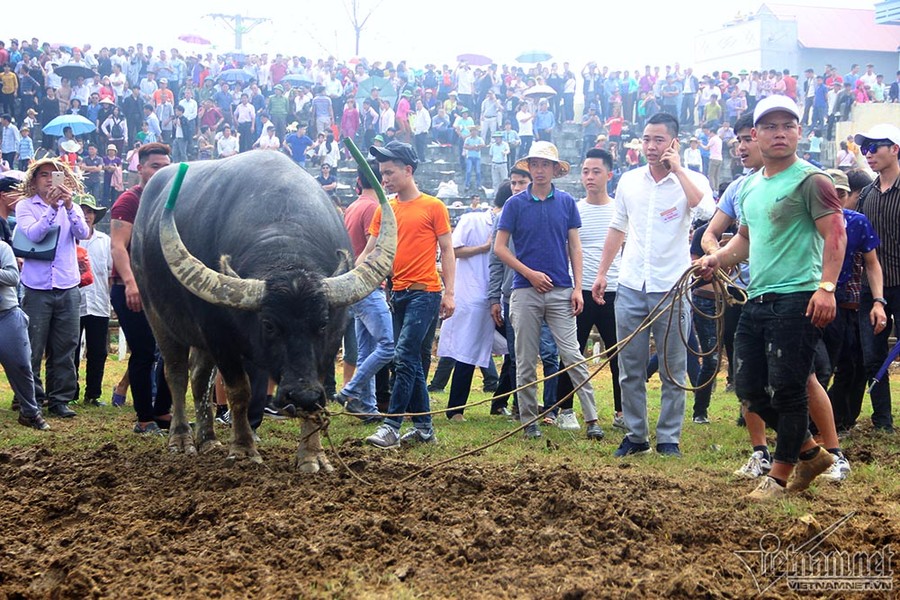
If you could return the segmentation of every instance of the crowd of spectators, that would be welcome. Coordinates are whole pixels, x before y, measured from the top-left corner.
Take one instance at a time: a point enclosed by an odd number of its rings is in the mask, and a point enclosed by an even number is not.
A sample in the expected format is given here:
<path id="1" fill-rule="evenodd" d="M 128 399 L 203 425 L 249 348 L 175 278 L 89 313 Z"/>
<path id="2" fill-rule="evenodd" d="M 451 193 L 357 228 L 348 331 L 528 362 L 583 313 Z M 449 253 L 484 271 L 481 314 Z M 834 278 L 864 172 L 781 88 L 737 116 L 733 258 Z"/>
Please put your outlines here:
<path id="1" fill-rule="evenodd" d="M 88 333 L 86 404 L 100 403 L 103 355 L 95 350 L 108 324 L 110 295 L 143 376 L 132 379 L 132 396 L 140 395 L 137 433 L 158 433 L 166 424 L 165 382 L 151 375 L 155 345 L 145 320 L 127 254 L 143 184 L 171 161 L 210 160 L 256 150 L 285 152 L 303 167 L 310 161 L 320 166 L 319 184 L 334 192 L 343 136 L 353 138 L 376 159 L 396 212 L 425 202 L 427 210 L 399 228 L 421 229 L 429 243 L 397 254 L 424 259 L 394 264 L 394 327 L 416 329 L 393 353 L 397 382 L 391 393 L 390 413 L 430 409 L 425 387 L 429 361 L 421 358 L 440 316 L 448 320 L 439 353 L 455 364 L 451 419 L 461 421 L 474 367 L 493 367 L 491 344 L 480 346 L 497 325 L 508 336 L 507 386 L 534 381 L 537 355 L 556 368 L 574 365 L 562 389 L 577 389 L 589 440 L 604 437 L 582 359 L 589 330 L 596 325 L 609 345 L 631 333 L 663 300 L 696 252 L 685 243 L 715 212 L 714 196 L 733 199 L 742 185 L 761 185 L 753 174 L 773 161 L 750 131 L 772 113 L 789 120 L 773 124 L 764 138 L 808 129 L 799 160 L 799 134 L 780 162 L 821 182 L 821 146 L 855 103 L 900 101 L 900 73 L 889 87 L 869 64 L 863 75 L 856 64 L 843 77 L 829 64 L 821 75 L 809 68 L 800 82 L 787 72 L 716 72 L 699 78 L 677 65 L 623 73 L 589 63 L 577 77 L 566 62 L 530 67 L 410 66 L 281 56 L 183 56 L 176 50 L 67 48 L 14 40 L 0 45 L 3 170 L 24 169 L 21 190 L 2 181 L 0 214 L 5 242 L 11 241 L 5 218 L 16 203 L 16 226 L 36 244 L 56 227 L 60 240 L 53 259 L 27 257 L 22 265 L 23 307 L 32 325 L 18 313 L 19 269 L 5 248 L 0 248 L 0 325 L 8 316 L 10 331 L 27 329 L 31 374 L 23 363 L 13 377 L 23 425 L 45 430 L 40 403 L 55 417 L 75 417 L 68 403 L 79 398 L 76 368 L 78 325 Z M 893 245 L 895 224 L 884 219 L 891 212 L 874 200 L 896 200 L 900 131 L 884 126 L 843 141 L 828 183 L 816 193 L 837 221 L 839 198 L 849 212 L 864 202 L 885 242 Z M 467 192 L 482 187 L 482 158 L 488 159 L 498 210 L 483 213 L 476 202 L 453 232 L 444 203 L 421 193 L 412 175 L 427 158 L 427 145 L 455 146 L 464 167 Z M 616 456 L 648 453 L 645 375 L 649 358 L 649 332 L 623 353 L 622 376 L 616 381 L 614 426 L 628 431 Z M 661 417 L 656 429 L 657 452 L 679 457 L 686 377 L 694 370 L 684 350 L 665 347 Z M 897 266 L 889 261 L 883 295 L 869 264 L 870 291 L 856 296 L 853 320 L 884 337 L 855 345 L 869 353 L 864 369 L 871 371 L 887 342 L 885 309 L 895 313 Z M 552 142 L 561 123 L 583 127 L 581 182 L 588 196 L 578 201 L 551 183 L 571 170 Z M 372 193 L 359 181 L 363 199 L 344 215 L 359 256 L 372 251 L 381 218 Z M 368 422 L 380 421 L 372 376 L 385 365 L 385 349 L 352 385 L 352 368 L 337 399 L 365 411 Z M 401 437 L 399 421 L 387 419 L 369 442 L 381 448 L 435 440 L 430 417 Z M 657 342 L 700 336 L 701 357 L 709 356 L 711 339 L 683 304 L 681 317 L 653 330 Z M 860 283 L 862 254 L 894 256 L 872 237 L 856 260 L 850 252 L 846 279 L 821 282 L 816 293 L 840 294 L 852 276 Z M 69 126 L 60 136 L 41 135 L 36 145 L 30 134 L 63 114 L 79 114 L 95 127 L 80 136 Z M 539 438 L 537 394 L 531 390 L 519 394 L 518 410 L 528 438 Z M 880 387 L 872 424 L 892 433 L 889 393 Z M 77 250 L 89 255 L 96 277 L 112 276 L 112 287 L 85 281 Z M 546 421 L 571 430 L 580 428 L 570 402 Z M 693 423 L 707 425 L 709 394 L 695 399 Z M 875 188 L 854 170 L 860 155 L 879 176 Z M 115 199 L 111 239 L 94 229 Z M 726 187 L 721 171 L 728 156 L 732 175 L 748 174 Z M 859 401 L 838 424 L 849 430 L 859 414 Z M 842 459 L 833 422 L 819 433 L 834 433 L 829 452 Z M 614 170 L 624 165 L 628 172 L 609 195 Z M 382 291 L 369 298 L 384 319 Z M 375 340 L 368 340 L 360 355 L 376 353 Z M 429 266 L 403 280 L 403 268 Z M 370 337 L 389 339 L 382 322 Z M 440 247 L 442 272 L 429 262 Z M 682 152 L 678 136 L 684 128 L 690 137 Z M 85 69 L 70 81 L 65 66 Z M 508 414 L 505 401 L 492 407 L 494 414 Z M 574 114 L 580 82 L 582 116 Z M 123 193 L 129 172 L 138 184 Z M 834 461 L 836 480 L 849 473 Z M 710 296 L 694 289 L 697 304 Z M 357 321 L 371 310 L 360 305 Z M 814 247 L 814 225 L 806 233 Z M 39 376 L 46 358 L 46 382 Z"/>

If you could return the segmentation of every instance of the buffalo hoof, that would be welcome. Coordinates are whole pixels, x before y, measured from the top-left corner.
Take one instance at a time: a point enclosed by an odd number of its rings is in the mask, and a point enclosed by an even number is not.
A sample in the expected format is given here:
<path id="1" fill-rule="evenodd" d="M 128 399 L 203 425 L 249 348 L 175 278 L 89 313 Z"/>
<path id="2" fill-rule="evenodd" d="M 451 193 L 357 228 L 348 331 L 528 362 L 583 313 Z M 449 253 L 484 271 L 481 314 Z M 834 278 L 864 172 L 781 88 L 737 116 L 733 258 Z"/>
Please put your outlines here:
<path id="1" fill-rule="evenodd" d="M 229 454 L 226 458 L 226 461 L 230 466 L 240 460 L 247 460 L 256 464 L 262 464 L 263 460 L 261 456 L 255 448 L 249 448 L 234 446 L 232 446 Z"/>
<path id="2" fill-rule="evenodd" d="M 222 443 L 215 439 L 210 439 L 212 440 L 207 440 L 200 443 L 200 454 L 207 454 L 212 452 L 222 447 Z"/>
<path id="3" fill-rule="evenodd" d="M 322 471 L 326 473 L 332 473 L 334 469 L 330 462 L 323 452 L 302 456 L 298 455 L 295 461 L 296 468 L 300 473 L 314 474 Z"/>
<path id="4" fill-rule="evenodd" d="M 168 444 L 169 451 L 173 453 L 182 453 L 186 455 L 196 455 L 197 451 L 194 443 L 192 434 L 190 432 L 186 433 L 171 433 L 169 437 Z"/>

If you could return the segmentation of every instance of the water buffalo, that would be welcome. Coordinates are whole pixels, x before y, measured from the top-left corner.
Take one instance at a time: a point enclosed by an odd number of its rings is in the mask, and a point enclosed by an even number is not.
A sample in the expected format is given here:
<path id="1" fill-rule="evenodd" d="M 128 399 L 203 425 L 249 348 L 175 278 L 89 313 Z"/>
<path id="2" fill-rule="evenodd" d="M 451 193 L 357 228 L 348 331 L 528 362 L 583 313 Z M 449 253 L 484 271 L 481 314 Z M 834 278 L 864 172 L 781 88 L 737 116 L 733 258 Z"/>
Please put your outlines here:
<path id="1" fill-rule="evenodd" d="M 173 414 L 168 445 L 171 451 L 192 454 L 216 444 L 211 407 L 204 394 L 213 364 L 223 376 L 233 417 L 233 437 L 228 460 L 246 458 L 261 463 L 247 418 L 250 390 L 245 360 L 266 371 L 279 384 L 276 405 L 291 407 L 303 419 L 297 461 L 300 471 L 330 470 L 312 417 L 326 402 L 320 377 L 327 363 L 334 360 L 346 322 L 346 306 L 368 295 L 390 271 L 396 246 L 396 227 L 389 209 L 373 256 L 357 267 L 352 266 L 349 239 L 339 214 L 316 181 L 281 153 L 248 152 L 223 160 L 170 166 L 155 174 L 144 190 L 133 230 L 131 260 L 145 310 L 165 362 L 165 371 L 173 399 Z M 190 376 L 196 411 L 196 447 L 184 409 L 191 348 Z"/>

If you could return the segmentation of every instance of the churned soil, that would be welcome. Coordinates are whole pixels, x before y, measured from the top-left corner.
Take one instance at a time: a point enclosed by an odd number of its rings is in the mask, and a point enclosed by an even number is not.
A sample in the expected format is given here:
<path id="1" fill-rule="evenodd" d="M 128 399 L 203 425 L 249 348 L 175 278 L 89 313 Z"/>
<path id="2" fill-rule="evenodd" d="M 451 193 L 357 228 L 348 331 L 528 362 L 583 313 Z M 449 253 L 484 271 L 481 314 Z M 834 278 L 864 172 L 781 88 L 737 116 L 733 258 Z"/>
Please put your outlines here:
<path id="1" fill-rule="evenodd" d="M 777 534 L 783 547 L 800 544 L 854 510 L 856 514 L 818 549 L 874 552 L 889 544 L 900 549 L 900 496 L 895 488 L 868 492 L 825 484 L 791 505 L 757 506 L 742 499 L 749 486 L 703 468 L 675 473 L 645 468 L 637 461 L 587 468 L 575 464 L 550 467 L 531 457 L 516 465 L 490 464 L 474 459 L 459 461 L 402 484 L 398 479 L 426 463 L 401 452 L 379 452 L 348 440 L 339 447 L 347 466 L 371 484 L 363 484 L 333 459 L 334 474 L 300 475 L 291 466 L 293 454 L 288 448 L 267 449 L 265 465 L 224 465 L 224 451 L 188 459 L 154 447 L 111 443 L 94 450 L 68 455 L 34 448 L 0 452 L 0 598 L 652 598 L 755 597 L 770 581 L 763 576 L 760 587 L 735 551 L 758 551 L 763 534 Z M 791 597 L 793 593 L 781 580 L 762 597 Z M 897 456 L 869 455 L 856 457 L 860 470 L 870 461 L 900 461 Z"/>

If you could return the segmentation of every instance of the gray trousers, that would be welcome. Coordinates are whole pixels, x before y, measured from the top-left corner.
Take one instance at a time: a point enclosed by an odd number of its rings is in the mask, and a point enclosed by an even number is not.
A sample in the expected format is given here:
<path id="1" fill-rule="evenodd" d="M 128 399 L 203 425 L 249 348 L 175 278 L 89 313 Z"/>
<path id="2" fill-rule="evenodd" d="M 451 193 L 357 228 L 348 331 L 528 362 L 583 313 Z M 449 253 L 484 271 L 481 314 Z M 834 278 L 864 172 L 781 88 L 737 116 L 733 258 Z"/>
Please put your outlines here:
<path id="1" fill-rule="evenodd" d="M 0 312 L 0 362 L 5 372 L 11 388 L 20 403 L 20 413 L 28 419 L 42 412 L 35 399 L 34 381 L 31 363 L 32 358 L 30 341 L 28 335 L 28 317 L 20 308 L 15 307 Z"/>
<path id="2" fill-rule="evenodd" d="M 29 318 L 28 334 L 31 344 L 31 359 L 36 399 L 42 402 L 45 397 L 50 406 L 63 405 L 74 399 L 78 391 L 75 358 L 80 332 L 80 322 L 79 311 L 80 295 L 77 287 L 64 290 L 37 290 L 26 287 L 21 307 Z M 42 385 L 40 376 L 42 360 L 46 354 L 46 385 Z"/>
<path id="3" fill-rule="evenodd" d="M 684 418 L 686 392 L 677 385 L 684 386 L 686 374 L 686 346 L 679 331 L 680 327 L 686 340 L 689 324 L 687 305 L 683 304 L 678 309 L 679 315 L 673 319 L 671 329 L 667 313 L 661 316 L 651 327 L 634 337 L 619 353 L 619 363 L 623 415 L 629 431 L 628 438 L 635 443 L 649 442 L 649 429 L 646 390 L 647 366 L 649 359 L 649 343 L 651 330 L 655 341 L 659 358 L 659 373 L 662 383 L 660 415 L 657 422 L 656 443 L 679 443 Z M 615 309 L 618 337 L 620 341 L 633 333 L 663 297 L 665 293 L 648 293 L 624 287 L 620 284 L 617 291 Z M 668 329 L 668 344 L 663 348 Z"/>
<path id="4" fill-rule="evenodd" d="M 506 162 L 501 163 L 492 163 L 491 167 L 492 189 L 496 191 L 502 182 L 508 178 L 508 167 Z"/>
<path id="5" fill-rule="evenodd" d="M 580 351 L 577 339 L 576 320 L 571 307 L 572 288 L 555 287 L 549 292 L 542 294 L 530 287 L 512 290 L 510 301 L 510 316 L 515 334 L 516 372 L 518 387 L 537 380 L 536 367 L 539 355 L 542 322 L 546 321 L 557 345 L 560 359 L 566 366 L 581 362 L 584 358 Z M 592 387 L 588 379 L 589 373 L 586 365 L 582 364 L 568 371 L 572 383 L 575 388 L 584 383 L 577 392 L 585 422 L 597 420 L 597 415 Z M 520 420 L 524 424 L 539 415 L 536 387 L 532 385 L 518 393 Z"/>

